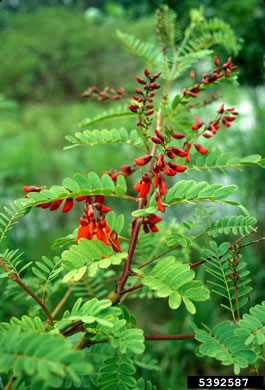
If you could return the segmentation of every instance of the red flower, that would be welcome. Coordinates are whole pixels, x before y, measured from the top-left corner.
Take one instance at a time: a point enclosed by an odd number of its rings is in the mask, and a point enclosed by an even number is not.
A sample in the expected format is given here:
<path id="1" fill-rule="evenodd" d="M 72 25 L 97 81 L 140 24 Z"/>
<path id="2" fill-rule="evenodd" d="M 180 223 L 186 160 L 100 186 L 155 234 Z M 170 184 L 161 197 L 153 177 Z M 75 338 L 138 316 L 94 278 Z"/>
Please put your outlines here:
<path id="1" fill-rule="evenodd" d="M 157 191 L 155 197 L 158 209 L 163 213 L 165 212 L 165 209 L 162 202 L 161 194 L 158 192 Z"/>
<path id="2" fill-rule="evenodd" d="M 208 150 L 202 146 L 198 144 L 194 144 L 195 147 L 199 153 L 203 154 L 207 154 L 208 152 Z"/>
<path id="3" fill-rule="evenodd" d="M 185 137 L 185 135 L 182 135 L 184 134 L 174 132 L 172 135 L 175 139 L 181 139 Z"/>
<path id="4" fill-rule="evenodd" d="M 72 209 L 73 205 L 73 198 L 67 198 L 62 209 L 63 214 L 64 213 L 68 212 Z"/>
<path id="5" fill-rule="evenodd" d="M 159 191 L 161 195 L 167 194 L 165 193 L 168 191 L 166 187 L 165 181 L 163 177 L 164 176 L 159 176 Z"/>
<path id="6" fill-rule="evenodd" d="M 145 165 L 152 159 L 152 155 L 145 155 L 145 156 L 135 159 L 135 163 L 140 166 L 144 166 Z"/>

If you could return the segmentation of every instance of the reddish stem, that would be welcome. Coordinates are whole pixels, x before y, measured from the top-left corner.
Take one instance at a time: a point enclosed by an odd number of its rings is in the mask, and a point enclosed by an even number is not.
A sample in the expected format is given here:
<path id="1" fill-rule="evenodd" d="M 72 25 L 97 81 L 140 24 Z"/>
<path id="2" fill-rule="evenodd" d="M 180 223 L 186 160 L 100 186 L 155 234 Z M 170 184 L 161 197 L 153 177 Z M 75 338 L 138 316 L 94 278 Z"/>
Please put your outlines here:
<path id="1" fill-rule="evenodd" d="M 9 273 L 9 278 L 10 278 L 20 285 L 33 299 L 38 303 L 46 314 L 51 324 L 53 324 L 53 319 L 47 308 L 45 304 L 41 302 L 41 300 L 24 284 L 21 279 L 18 278 L 1 259 L 0 261 L 0 265 L 3 269 Z"/>
<path id="2" fill-rule="evenodd" d="M 118 293 L 121 293 L 125 284 L 127 280 L 130 275 L 131 269 L 131 265 L 139 233 L 141 224 L 141 220 L 137 217 L 133 233 L 128 252 L 128 258 L 126 262 L 125 263 L 122 275 L 118 283 L 117 288 Z M 153 156 L 149 163 L 148 167 L 148 171 L 152 171 L 153 162 L 154 158 L 156 152 L 157 144 L 153 144 L 153 148 L 151 154 Z M 161 112 L 158 112 L 157 123 L 157 129 L 160 130 L 162 126 L 162 117 Z M 142 209 L 144 206 L 146 197 L 141 198 L 138 205 L 138 209 Z"/>
<path id="3" fill-rule="evenodd" d="M 121 291 L 120 294 L 121 295 L 125 294 L 138 289 L 143 287 L 145 285 L 143 284 L 139 284 L 133 287 L 129 288 L 126 290 Z"/>

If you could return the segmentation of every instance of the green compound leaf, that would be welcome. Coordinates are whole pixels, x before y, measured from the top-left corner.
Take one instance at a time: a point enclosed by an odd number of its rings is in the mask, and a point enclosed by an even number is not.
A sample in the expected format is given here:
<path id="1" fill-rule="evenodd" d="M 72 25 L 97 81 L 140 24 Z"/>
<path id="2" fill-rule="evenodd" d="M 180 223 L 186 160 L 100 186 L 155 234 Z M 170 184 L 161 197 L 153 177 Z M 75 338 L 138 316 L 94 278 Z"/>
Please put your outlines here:
<path id="1" fill-rule="evenodd" d="M 255 345 L 255 344 L 259 345 L 263 345 L 265 342 L 265 301 L 261 302 L 263 303 L 257 305 L 253 307 L 249 310 L 249 314 L 244 314 L 242 319 L 238 322 L 239 328 L 234 332 L 239 336 L 243 338 L 245 346 L 250 344 Z"/>
<path id="2" fill-rule="evenodd" d="M 240 371 L 240 368 L 245 368 L 254 363 L 257 357 L 255 352 L 248 346 L 244 345 L 243 338 L 238 336 L 236 333 L 239 326 L 226 321 L 217 325 L 213 330 L 207 329 L 208 330 L 198 329 L 195 330 L 195 339 L 201 343 L 198 352 L 201 355 L 214 358 L 220 361 L 224 365 L 233 365 L 235 374 L 238 375 Z"/>
<path id="3" fill-rule="evenodd" d="M 63 261 L 62 266 L 69 272 L 64 276 L 63 281 L 67 282 L 70 280 L 77 281 L 81 279 L 86 273 L 90 277 L 94 276 L 99 268 L 105 269 L 113 265 L 118 265 L 127 258 L 127 253 L 123 252 L 115 253 L 111 246 L 107 245 L 103 242 L 95 239 L 89 240 L 83 238 L 78 241 L 78 244 L 72 245 L 70 249 L 63 252 L 62 255 L 62 259 Z"/>
<path id="4" fill-rule="evenodd" d="M 237 186 L 233 185 L 224 186 L 220 184 L 216 184 L 210 185 L 205 181 L 198 183 L 192 180 L 181 180 L 172 187 L 167 193 L 165 197 L 165 201 L 170 204 L 188 202 L 201 201 L 216 202 L 231 196 L 238 190 Z"/>
<path id="5" fill-rule="evenodd" d="M 141 282 L 145 285 L 148 286 L 153 290 L 157 291 L 158 297 L 169 297 L 169 307 L 172 309 L 176 309 L 180 307 L 182 301 L 183 301 L 188 311 L 193 315 L 196 311 L 193 301 L 204 301 L 209 299 L 209 290 L 203 286 L 202 282 L 193 280 L 195 275 L 194 271 L 190 269 L 189 264 L 183 264 L 179 261 L 176 261 L 173 256 L 171 256 L 159 261 L 152 270 L 150 275 L 144 270 L 144 277 Z M 143 273 L 143 270 L 139 271 Z"/>
<path id="6" fill-rule="evenodd" d="M 101 130 L 86 130 L 82 132 L 76 132 L 74 136 L 66 136 L 67 141 L 68 141 L 73 145 L 67 146 L 63 149 L 69 149 L 75 147 L 84 145 L 93 146 L 101 145 L 106 144 L 123 144 L 131 146 L 136 148 L 139 150 L 144 151 L 142 139 L 137 134 L 136 130 L 131 130 L 129 133 L 124 127 L 119 129 L 113 129 L 109 130 L 105 129 Z M 131 116 L 129 112 L 129 116 Z"/>

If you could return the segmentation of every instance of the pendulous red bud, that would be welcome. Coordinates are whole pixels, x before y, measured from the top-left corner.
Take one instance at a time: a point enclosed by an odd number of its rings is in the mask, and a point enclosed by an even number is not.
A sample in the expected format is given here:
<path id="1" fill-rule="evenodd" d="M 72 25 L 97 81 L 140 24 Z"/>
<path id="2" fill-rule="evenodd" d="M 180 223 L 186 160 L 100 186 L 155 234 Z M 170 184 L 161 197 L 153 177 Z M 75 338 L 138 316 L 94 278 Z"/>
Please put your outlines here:
<path id="1" fill-rule="evenodd" d="M 198 144 L 194 144 L 195 147 L 199 153 L 203 154 L 207 154 L 208 152 L 208 150 L 202 146 Z"/>
<path id="2" fill-rule="evenodd" d="M 185 135 L 182 135 L 184 134 L 174 132 L 172 135 L 173 138 L 177 139 L 181 139 L 185 137 Z"/>
<path id="3" fill-rule="evenodd" d="M 145 155 L 145 156 L 137 158 L 136 160 L 135 158 L 135 163 L 140 166 L 144 166 L 145 165 L 152 159 L 152 155 Z"/>
<path id="4" fill-rule="evenodd" d="M 146 83 L 146 81 L 138 77 L 136 77 L 137 82 L 143 85 L 147 84 Z"/>
<path id="5" fill-rule="evenodd" d="M 155 198 L 157 205 L 157 206 L 160 211 L 160 212 L 164 213 L 165 211 L 165 209 L 162 202 L 161 194 L 158 192 L 156 192 Z"/>
<path id="6" fill-rule="evenodd" d="M 62 209 L 63 214 L 64 213 L 68 212 L 72 209 L 73 205 L 73 199 L 71 198 L 67 198 Z"/>

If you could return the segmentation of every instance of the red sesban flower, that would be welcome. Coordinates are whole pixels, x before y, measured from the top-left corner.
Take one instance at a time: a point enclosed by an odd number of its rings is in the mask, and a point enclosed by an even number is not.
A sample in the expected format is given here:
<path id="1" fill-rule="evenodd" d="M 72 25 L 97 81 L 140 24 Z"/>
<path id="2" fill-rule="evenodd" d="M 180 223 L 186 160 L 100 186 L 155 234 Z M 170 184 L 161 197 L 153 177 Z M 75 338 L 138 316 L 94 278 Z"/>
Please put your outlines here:
<path id="1" fill-rule="evenodd" d="M 208 152 L 208 150 L 199 144 L 194 144 L 195 147 L 199 153 L 203 154 L 207 154 Z"/>
<path id="2" fill-rule="evenodd" d="M 152 155 L 145 155 L 145 156 L 135 159 L 135 163 L 140 166 L 144 166 L 145 165 L 152 159 Z"/>

